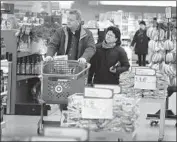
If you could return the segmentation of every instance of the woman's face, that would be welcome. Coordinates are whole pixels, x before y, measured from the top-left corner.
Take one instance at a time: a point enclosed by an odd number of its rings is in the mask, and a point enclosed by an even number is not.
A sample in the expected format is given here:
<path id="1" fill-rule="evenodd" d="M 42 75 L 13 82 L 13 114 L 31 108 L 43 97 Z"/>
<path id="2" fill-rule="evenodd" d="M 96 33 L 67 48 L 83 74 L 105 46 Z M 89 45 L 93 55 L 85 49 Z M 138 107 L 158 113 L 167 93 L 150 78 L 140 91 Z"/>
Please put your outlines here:
<path id="1" fill-rule="evenodd" d="M 146 26 L 144 24 L 140 24 L 140 29 L 145 30 Z"/>
<path id="2" fill-rule="evenodd" d="M 107 43 L 115 43 L 117 40 L 117 38 L 116 38 L 114 33 L 112 31 L 108 31 L 106 34 L 105 39 Z"/>

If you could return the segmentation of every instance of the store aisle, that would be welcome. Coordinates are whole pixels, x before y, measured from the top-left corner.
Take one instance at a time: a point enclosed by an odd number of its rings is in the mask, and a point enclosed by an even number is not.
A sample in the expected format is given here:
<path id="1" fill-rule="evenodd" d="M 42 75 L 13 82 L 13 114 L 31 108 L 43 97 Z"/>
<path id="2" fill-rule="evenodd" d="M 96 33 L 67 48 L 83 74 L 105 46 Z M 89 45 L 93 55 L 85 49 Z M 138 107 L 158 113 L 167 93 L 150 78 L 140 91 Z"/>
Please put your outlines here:
<path id="1" fill-rule="evenodd" d="M 7 115 L 4 117 L 7 123 L 6 122 L 6 127 L 3 131 L 3 135 L 6 136 L 21 137 L 25 137 L 36 136 L 37 134 L 37 123 L 39 119 L 39 116 L 31 116 Z M 137 131 L 138 131 L 136 140 L 141 141 L 145 140 L 149 141 L 153 141 L 158 139 L 159 131 L 158 132 L 158 127 L 152 127 L 148 124 L 150 124 L 150 121 L 145 119 L 147 113 L 154 113 L 158 110 L 160 105 L 156 104 L 140 104 L 141 113 L 140 120 L 140 125 Z M 175 141 L 176 139 L 176 130 L 175 123 L 177 122 L 172 121 L 168 121 L 166 120 L 165 132 L 165 136 L 164 140 L 167 141 Z M 56 116 L 56 113 L 53 113 L 54 116 Z M 59 118 L 59 116 L 56 117 Z"/>

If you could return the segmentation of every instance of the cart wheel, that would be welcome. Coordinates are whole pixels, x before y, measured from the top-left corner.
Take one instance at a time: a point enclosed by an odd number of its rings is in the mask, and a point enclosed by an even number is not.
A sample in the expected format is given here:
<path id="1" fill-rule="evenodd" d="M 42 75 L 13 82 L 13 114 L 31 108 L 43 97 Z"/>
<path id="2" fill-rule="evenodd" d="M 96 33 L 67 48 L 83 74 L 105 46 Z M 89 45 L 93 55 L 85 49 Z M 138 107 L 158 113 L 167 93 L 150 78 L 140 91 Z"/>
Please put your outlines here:
<path id="1" fill-rule="evenodd" d="M 123 140 L 123 139 L 118 138 L 118 142 L 124 141 Z"/>
<path id="2" fill-rule="evenodd" d="M 151 121 L 150 125 L 153 126 L 157 126 L 158 125 L 158 121 Z"/>
<path id="3" fill-rule="evenodd" d="M 161 138 L 158 139 L 159 142 L 163 141 L 163 139 Z"/>
<path id="4" fill-rule="evenodd" d="M 37 133 L 39 135 L 43 135 L 44 129 L 44 128 L 42 123 L 40 123 L 38 124 Z"/>

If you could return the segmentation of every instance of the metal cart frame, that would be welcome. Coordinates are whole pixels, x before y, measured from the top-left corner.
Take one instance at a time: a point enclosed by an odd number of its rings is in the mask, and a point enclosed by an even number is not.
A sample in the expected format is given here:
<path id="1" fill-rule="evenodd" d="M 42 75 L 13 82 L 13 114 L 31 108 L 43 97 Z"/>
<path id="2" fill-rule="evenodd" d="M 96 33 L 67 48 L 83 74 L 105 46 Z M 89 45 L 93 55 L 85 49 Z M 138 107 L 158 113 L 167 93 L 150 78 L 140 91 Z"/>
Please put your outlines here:
<path id="1" fill-rule="evenodd" d="M 41 95 L 39 101 L 41 105 L 41 114 L 40 119 L 38 123 L 37 133 L 40 135 L 44 135 L 44 125 L 56 126 L 60 127 L 60 122 L 58 121 L 44 121 L 43 116 L 43 111 L 45 103 L 52 104 L 67 104 L 68 100 L 68 96 L 69 96 L 75 93 L 84 93 L 84 88 L 87 83 L 88 73 L 90 67 L 90 63 L 82 64 L 77 61 L 69 60 L 53 60 L 55 61 L 43 62 L 41 65 L 41 76 L 40 74 L 41 82 Z"/>

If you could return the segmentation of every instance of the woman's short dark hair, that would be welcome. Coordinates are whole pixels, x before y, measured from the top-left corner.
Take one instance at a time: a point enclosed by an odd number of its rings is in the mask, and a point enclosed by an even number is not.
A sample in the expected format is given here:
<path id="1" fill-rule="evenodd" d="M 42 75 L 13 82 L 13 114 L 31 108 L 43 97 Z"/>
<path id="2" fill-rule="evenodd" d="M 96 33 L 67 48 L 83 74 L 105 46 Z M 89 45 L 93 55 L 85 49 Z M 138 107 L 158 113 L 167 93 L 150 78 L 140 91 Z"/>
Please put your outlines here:
<path id="1" fill-rule="evenodd" d="M 118 28 L 114 26 L 111 26 L 107 28 L 106 33 L 106 35 L 108 31 L 112 31 L 115 35 L 116 39 L 117 37 L 116 45 L 121 45 L 121 33 L 119 29 L 120 28 Z"/>

